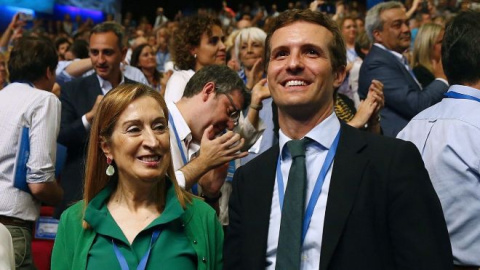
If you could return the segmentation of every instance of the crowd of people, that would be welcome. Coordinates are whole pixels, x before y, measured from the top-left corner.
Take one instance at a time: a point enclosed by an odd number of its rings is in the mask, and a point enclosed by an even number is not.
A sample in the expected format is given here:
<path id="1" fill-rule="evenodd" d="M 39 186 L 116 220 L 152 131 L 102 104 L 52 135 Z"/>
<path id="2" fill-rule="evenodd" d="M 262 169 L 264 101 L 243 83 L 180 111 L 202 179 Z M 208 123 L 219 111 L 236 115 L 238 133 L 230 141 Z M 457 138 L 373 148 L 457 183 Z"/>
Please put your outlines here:
<path id="1" fill-rule="evenodd" d="M 480 149 L 475 142 L 480 132 L 480 61 L 480 14 L 469 0 L 460 2 L 423 0 L 382 2 L 365 11 L 356 1 L 291 3 L 281 12 L 274 3 L 268 10 L 257 2 L 232 9 L 224 0 L 222 10 L 200 9 L 193 15 L 168 18 L 160 6 L 152 23 L 144 15 L 137 22 L 129 11 L 118 23 L 110 15 L 105 22 L 97 24 L 67 15 L 62 23 L 35 21 L 30 29 L 17 13 L 0 38 L 0 200 L 0 269 L 36 269 L 30 246 L 41 204 L 55 206 L 53 217 L 59 219 L 51 261 L 51 269 L 96 269 L 102 267 L 126 269 L 418 269 L 480 270 Z"/>

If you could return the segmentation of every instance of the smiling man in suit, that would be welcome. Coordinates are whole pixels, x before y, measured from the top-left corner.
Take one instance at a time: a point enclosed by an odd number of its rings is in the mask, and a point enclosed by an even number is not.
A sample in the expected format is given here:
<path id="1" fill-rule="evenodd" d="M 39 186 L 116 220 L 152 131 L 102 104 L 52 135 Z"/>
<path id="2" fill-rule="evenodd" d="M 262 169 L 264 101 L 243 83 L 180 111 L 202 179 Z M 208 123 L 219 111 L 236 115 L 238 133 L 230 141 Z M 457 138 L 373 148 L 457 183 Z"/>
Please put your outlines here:
<path id="1" fill-rule="evenodd" d="M 360 69 L 359 82 L 359 94 L 361 98 L 366 98 L 372 79 L 380 80 L 384 85 L 385 106 L 381 112 L 381 125 L 384 135 L 394 137 L 399 133 L 416 114 L 437 103 L 441 100 L 448 87 L 441 61 L 434 64 L 434 75 L 437 79 L 422 89 L 409 66 L 403 54 L 410 46 L 411 35 L 404 6 L 400 2 L 388 1 L 376 5 L 368 11 L 365 25 L 367 34 L 373 44 Z"/>
<path id="2" fill-rule="evenodd" d="M 305 10 L 291 10 L 280 14 L 273 22 L 266 41 L 267 79 L 272 96 L 278 107 L 279 130 L 279 143 L 236 171 L 233 182 L 233 191 L 229 208 L 230 222 L 227 232 L 224 255 L 225 269 L 319 269 L 323 270 L 358 269 L 452 269 L 452 257 L 449 239 L 441 207 L 418 151 L 413 144 L 360 131 L 340 122 L 334 113 L 333 92 L 344 80 L 346 59 L 344 42 L 336 24 L 322 13 Z"/>
<path id="3" fill-rule="evenodd" d="M 62 204 L 56 209 L 55 216 L 59 216 L 63 210 L 74 202 L 82 198 L 85 150 L 87 145 L 90 126 L 96 113 L 97 108 L 104 95 L 121 83 L 132 83 L 133 81 L 125 77 L 122 73 L 120 65 L 125 57 L 127 49 L 124 45 L 124 32 L 122 26 L 114 22 L 105 22 L 93 27 L 90 37 L 90 57 L 95 73 L 89 76 L 71 81 L 62 88 L 60 98 L 62 105 L 61 125 L 58 142 L 67 147 L 67 158 L 64 169 L 61 175 L 61 184 L 65 192 Z"/>

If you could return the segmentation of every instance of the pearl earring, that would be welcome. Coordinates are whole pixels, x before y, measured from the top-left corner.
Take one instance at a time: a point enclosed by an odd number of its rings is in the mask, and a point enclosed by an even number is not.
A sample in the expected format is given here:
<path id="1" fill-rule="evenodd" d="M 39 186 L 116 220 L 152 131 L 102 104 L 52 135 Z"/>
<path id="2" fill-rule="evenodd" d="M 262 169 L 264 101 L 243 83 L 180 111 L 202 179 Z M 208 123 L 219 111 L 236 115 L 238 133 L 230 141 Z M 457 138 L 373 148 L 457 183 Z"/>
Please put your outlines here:
<path id="1" fill-rule="evenodd" d="M 106 175 L 111 176 L 113 176 L 115 172 L 115 170 L 112 164 L 110 163 L 112 163 L 112 159 L 107 157 L 107 164 L 109 165 L 106 170 Z"/>

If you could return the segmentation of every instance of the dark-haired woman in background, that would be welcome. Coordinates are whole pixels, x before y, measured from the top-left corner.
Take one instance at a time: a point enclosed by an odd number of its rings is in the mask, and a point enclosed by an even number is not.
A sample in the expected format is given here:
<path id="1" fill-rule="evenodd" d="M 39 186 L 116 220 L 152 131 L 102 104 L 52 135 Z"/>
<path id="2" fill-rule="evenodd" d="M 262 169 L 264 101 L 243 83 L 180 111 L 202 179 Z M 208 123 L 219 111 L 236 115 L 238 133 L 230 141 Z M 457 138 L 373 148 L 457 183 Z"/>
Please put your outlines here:
<path id="1" fill-rule="evenodd" d="M 163 97 L 165 90 L 165 80 L 163 80 L 163 74 L 157 70 L 157 65 L 155 53 L 151 45 L 147 44 L 142 44 L 135 48 L 132 54 L 130 64 L 131 65 L 140 69 L 147 79 L 151 87 L 156 90 L 160 92 Z"/>

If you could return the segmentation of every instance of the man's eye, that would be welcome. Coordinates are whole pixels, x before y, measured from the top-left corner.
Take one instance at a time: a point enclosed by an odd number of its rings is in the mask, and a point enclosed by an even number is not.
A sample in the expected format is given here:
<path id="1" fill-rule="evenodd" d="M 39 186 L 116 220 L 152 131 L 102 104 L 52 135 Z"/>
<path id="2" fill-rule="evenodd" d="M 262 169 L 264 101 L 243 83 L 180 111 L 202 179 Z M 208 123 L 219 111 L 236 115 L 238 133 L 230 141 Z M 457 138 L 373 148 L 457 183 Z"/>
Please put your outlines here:
<path id="1" fill-rule="evenodd" d="M 279 51 L 275 53 L 273 58 L 276 59 L 281 59 L 289 55 L 288 54 L 286 51 Z"/>
<path id="2" fill-rule="evenodd" d="M 94 50 L 92 50 L 91 52 L 90 50 L 90 55 L 96 56 L 97 54 L 98 56 L 98 51 Z"/>
<path id="3" fill-rule="evenodd" d="M 308 51 L 307 49 L 307 54 L 310 55 L 315 55 L 315 56 L 320 54 L 315 50 L 313 49 L 309 49 Z"/>

